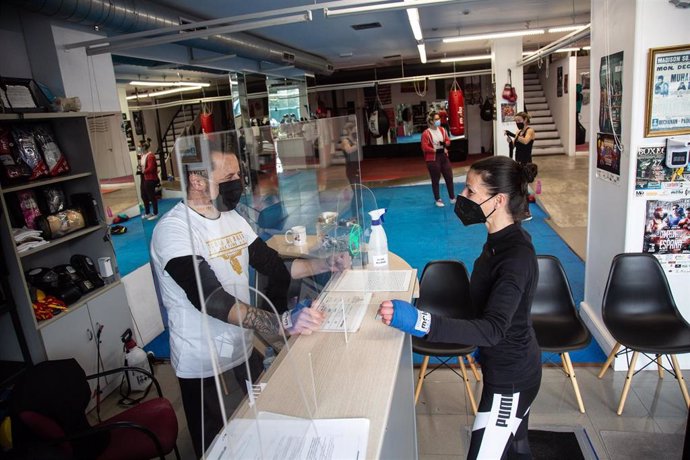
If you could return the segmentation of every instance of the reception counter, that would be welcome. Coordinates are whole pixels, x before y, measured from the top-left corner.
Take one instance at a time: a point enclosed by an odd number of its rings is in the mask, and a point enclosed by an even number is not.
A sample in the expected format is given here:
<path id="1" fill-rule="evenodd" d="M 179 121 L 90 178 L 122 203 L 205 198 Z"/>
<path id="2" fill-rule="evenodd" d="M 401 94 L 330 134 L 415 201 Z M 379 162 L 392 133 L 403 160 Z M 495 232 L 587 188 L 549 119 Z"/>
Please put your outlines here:
<path id="1" fill-rule="evenodd" d="M 309 419 L 311 410 L 314 419 L 353 418 L 367 418 L 370 422 L 366 459 L 386 458 L 391 459 L 417 459 L 417 452 L 411 340 L 410 336 L 386 326 L 375 318 L 378 306 L 384 299 L 397 298 L 410 301 L 418 292 L 417 278 L 414 272 L 407 292 L 374 292 L 358 332 L 348 334 L 347 343 L 343 333 L 317 332 L 311 335 L 290 338 L 290 353 L 284 348 L 261 380 L 266 386 L 258 397 L 256 403 L 258 411 L 264 411 Z M 233 418 L 254 418 L 254 411 L 245 400 L 235 413 Z M 285 254 L 291 245 L 280 244 L 282 234 L 269 240 L 269 244 L 286 256 L 295 256 L 295 252 Z M 391 253 L 389 259 L 389 269 L 412 269 L 403 259 Z M 305 407 L 304 393 L 310 410 Z"/>

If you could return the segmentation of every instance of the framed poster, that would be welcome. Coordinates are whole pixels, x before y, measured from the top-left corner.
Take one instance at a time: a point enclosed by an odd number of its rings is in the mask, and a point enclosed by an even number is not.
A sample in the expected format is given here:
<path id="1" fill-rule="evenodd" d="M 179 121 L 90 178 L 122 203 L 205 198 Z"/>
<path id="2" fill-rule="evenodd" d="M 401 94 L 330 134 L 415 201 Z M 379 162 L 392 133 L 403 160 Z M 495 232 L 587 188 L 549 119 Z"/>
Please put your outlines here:
<path id="1" fill-rule="evenodd" d="M 563 91 L 565 94 L 569 94 L 568 93 L 569 75 L 570 74 L 565 74 L 564 76 Z"/>
<path id="2" fill-rule="evenodd" d="M 645 136 L 648 137 L 690 134 L 690 113 L 687 109 L 690 105 L 690 92 L 687 88 L 690 84 L 690 44 L 671 47 L 649 49 L 647 80 L 647 104 L 645 114 Z"/>

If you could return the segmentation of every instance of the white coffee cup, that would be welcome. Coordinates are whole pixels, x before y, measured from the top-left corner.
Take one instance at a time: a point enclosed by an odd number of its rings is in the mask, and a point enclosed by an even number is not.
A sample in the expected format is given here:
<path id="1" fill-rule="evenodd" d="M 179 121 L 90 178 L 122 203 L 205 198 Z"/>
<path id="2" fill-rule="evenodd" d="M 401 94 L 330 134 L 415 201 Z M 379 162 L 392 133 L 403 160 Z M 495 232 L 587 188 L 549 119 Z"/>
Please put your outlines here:
<path id="1" fill-rule="evenodd" d="M 285 240 L 288 244 L 292 244 L 296 246 L 302 246 L 306 245 L 307 241 L 306 226 L 294 226 L 285 232 Z"/>

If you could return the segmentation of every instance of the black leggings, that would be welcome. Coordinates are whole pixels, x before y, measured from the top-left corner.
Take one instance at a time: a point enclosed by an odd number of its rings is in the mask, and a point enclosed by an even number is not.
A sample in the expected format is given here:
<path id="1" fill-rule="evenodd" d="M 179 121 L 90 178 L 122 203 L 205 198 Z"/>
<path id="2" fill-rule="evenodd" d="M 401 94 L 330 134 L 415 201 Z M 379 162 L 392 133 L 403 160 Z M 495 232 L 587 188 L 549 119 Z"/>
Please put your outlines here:
<path id="1" fill-rule="evenodd" d="M 209 377 L 201 379 L 178 378 L 187 424 L 197 459 L 209 448 L 215 437 L 223 427 L 223 419 L 214 377 Z M 233 373 L 242 394 L 230 391 L 230 395 L 226 398 L 230 401 L 225 403 L 228 418 L 234 411 L 247 391 L 246 382 L 247 378 L 246 365 L 242 364 L 224 373 L 226 382 L 229 386 L 229 376 Z M 255 349 L 249 359 L 249 363 L 253 382 L 257 381 L 263 369 L 262 358 Z M 202 387 L 203 389 L 203 402 L 202 399 Z"/>
<path id="2" fill-rule="evenodd" d="M 145 209 L 145 214 L 149 214 L 150 204 L 154 205 L 153 206 L 153 214 L 158 214 L 158 205 L 155 193 L 156 180 L 146 180 L 142 177 L 140 190 Z"/>
<path id="3" fill-rule="evenodd" d="M 453 179 L 453 171 L 449 160 L 445 153 L 437 153 L 435 161 L 427 161 L 426 163 L 431 179 L 432 190 L 434 195 L 434 200 L 440 200 L 440 195 L 439 188 L 440 176 L 443 175 L 449 195 L 451 199 L 455 198 Z"/>
<path id="4" fill-rule="evenodd" d="M 528 439 L 528 428 L 529 410 L 539 390 L 539 384 L 520 392 L 514 393 L 500 390 L 485 382 L 476 418 L 475 418 L 468 455 L 468 459 L 532 459 Z"/>

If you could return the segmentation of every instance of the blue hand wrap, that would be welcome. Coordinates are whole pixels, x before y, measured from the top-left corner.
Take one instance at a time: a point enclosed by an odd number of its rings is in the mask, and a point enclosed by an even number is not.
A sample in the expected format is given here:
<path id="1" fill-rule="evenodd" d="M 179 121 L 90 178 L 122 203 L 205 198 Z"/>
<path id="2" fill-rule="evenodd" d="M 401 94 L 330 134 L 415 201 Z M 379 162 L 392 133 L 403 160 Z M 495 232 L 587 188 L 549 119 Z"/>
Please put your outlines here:
<path id="1" fill-rule="evenodd" d="M 294 308 L 288 311 L 284 312 L 281 316 L 281 324 L 285 330 L 292 328 L 296 321 L 298 316 L 301 309 L 311 307 L 312 300 L 307 298 L 297 303 Z"/>
<path id="2" fill-rule="evenodd" d="M 390 326 L 394 327 L 404 332 L 418 337 L 422 337 L 428 334 L 430 328 L 431 314 L 419 310 L 408 302 L 396 299 L 392 301 L 394 309 L 393 315 Z"/>

